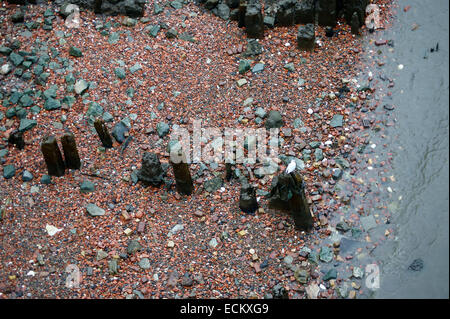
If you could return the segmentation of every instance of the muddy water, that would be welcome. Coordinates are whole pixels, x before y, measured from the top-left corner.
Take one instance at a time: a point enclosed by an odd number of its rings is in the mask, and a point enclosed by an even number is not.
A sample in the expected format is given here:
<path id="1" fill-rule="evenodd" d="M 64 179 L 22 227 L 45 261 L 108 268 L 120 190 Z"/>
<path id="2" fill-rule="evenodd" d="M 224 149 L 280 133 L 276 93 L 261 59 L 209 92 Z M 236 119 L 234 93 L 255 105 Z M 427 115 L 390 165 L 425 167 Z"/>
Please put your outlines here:
<path id="1" fill-rule="evenodd" d="M 393 182 L 385 200 L 392 216 L 390 222 L 395 232 L 395 238 L 384 242 L 370 254 L 380 263 L 380 287 L 371 295 L 376 298 L 449 298 L 449 292 L 449 103 L 449 69 L 448 65 L 449 4 L 447 0 L 424 1 L 420 0 L 396 1 L 399 6 L 394 24 L 388 31 L 380 32 L 372 36 L 373 39 L 393 40 L 395 45 L 389 50 L 383 47 L 386 64 L 382 69 L 385 76 L 394 80 L 395 87 L 387 90 L 392 92 L 392 96 L 383 97 L 383 103 L 391 103 L 395 108 L 387 118 L 396 124 L 383 132 L 384 139 L 375 136 L 371 137 L 371 142 L 378 145 L 384 144 L 388 146 L 382 152 L 378 147 L 374 150 L 381 157 L 391 158 Z M 419 271 L 408 270 L 408 266 L 417 258 L 423 259 L 424 268 Z M 411 6 L 407 13 L 402 9 L 407 6 Z"/>

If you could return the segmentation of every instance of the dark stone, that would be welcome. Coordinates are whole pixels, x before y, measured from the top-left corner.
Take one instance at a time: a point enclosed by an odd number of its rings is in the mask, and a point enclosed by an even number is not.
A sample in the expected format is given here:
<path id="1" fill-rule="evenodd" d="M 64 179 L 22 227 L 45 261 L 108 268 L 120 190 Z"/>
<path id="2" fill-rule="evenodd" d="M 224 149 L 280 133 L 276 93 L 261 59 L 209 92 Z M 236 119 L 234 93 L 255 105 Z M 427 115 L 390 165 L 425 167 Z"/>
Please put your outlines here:
<path id="1" fill-rule="evenodd" d="M 48 175 L 53 176 L 63 176 L 64 174 L 65 167 L 62 155 L 58 146 L 56 138 L 53 136 L 45 137 L 41 144 L 41 151 L 44 157 L 47 167 Z"/>
<path id="2" fill-rule="evenodd" d="M 423 260 L 419 258 L 420 259 L 415 259 L 410 265 L 408 268 L 409 270 L 416 271 L 421 271 L 423 269 L 424 265 L 424 264 Z"/>
<path id="3" fill-rule="evenodd" d="M 256 56 L 261 54 L 262 52 L 262 45 L 255 39 L 248 39 L 247 44 L 246 50 L 243 55 L 246 56 Z"/>
<path id="4" fill-rule="evenodd" d="M 130 255 L 134 254 L 136 252 L 141 250 L 142 248 L 141 244 L 136 240 L 130 240 L 127 247 L 127 253 Z"/>
<path id="5" fill-rule="evenodd" d="M 123 143 L 126 137 L 125 136 L 125 132 L 126 134 L 129 130 L 129 128 L 121 121 L 122 122 L 118 122 L 114 127 L 112 131 L 112 135 L 116 140 L 119 143 Z"/>
<path id="6" fill-rule="evenodd" d="M 137 175 L 138 179 L 145 185 L 148 186 L 152 185 L 153 186 L 160 186 L 163 182 L 164 172 L 158 157 L 155 153 L 144 152 L 142 159 L 142 166 L 140 170 L 138 170 Z"/>
<path id="7" fill-rule="evenodd" d="M 13 177 L 15 174 L 16 170 L 14 166 L 15 165 L 5 165 L 3 169 L 3 176 L 5 179 L 9 179 Z"/>
<path id="8" fill-rule="evenodd" d="M 19 9 L 14 12 L 15 13 L 11 16 L 11 20 L 13 23 L 17 23 L 24 22 L 24 12 L 20 9 Z"/>
<path id="9" fill-rule="evenodd" d="M 334 31 L 332 27 L 327 27 L 325 30 L 325 35 L 328 37 L 333 37 L 334 33 Z"/>
<path id="10" fill-rule="evenodd" d="M 282 127 L 284 123 L 280 112 L 278 111 L 273 110 L 268 113 L 267 121 L 266 119 L 265 125 L 266 129 L 274 128 L 278 128 Z"/>
<path id="11" fill-rule="evenodd" d="M 297 39 L 297 47 L 301 50 L 313 50 L 315 45 L 315 29 L 314 24 L 307 24 L 298 28 Z"/>
<path id="12" fill-rule="evenodd" d="M 273 298 L 276 299 L 289 299 L 288 293 L 286 289 L 280 284 L 278 284 L 273 287 Z"/>
<path id="13" fill-rule="evenodd" d="M 61 142 L 64 154 L 65 164 L 66 167 L 70 169 L 80 169 L 81 165 L 81 163 L 74 136 L 71 132 L 66 132 L 61 138 Z"/>
<path id="14" fill-rule="evenodd" d="M 336 279 L 337 277 L 337 270 L 333 268 L 334 269 L 329 270 L 325 275 L 323 278 L 324 281 L 328 281 L 332 279 Z"/>
<path id="15" fill-rule="evenodd" d="M 254 187 L 249 184 L 250 183 L 244 182 L 243 182 L 241 186 L 240 194 L 239 207 L 244 213 L 249 214 L 254 214 L 258 208 L 258 205 L 256 197 L 256 193 Z"/>
<path id="16" fill-rule="evenodd" d="M 217 6 L 217 16 L 218 16 L 224 20 L 229 20 L 230 16 L 230 8 L 225 4 L 222 3 Z"/>
<path id="17" fill-rule="evenodd" d="M 299 172 L 295 171 L 289 174 L 283 173 L 273 179 L 272 184 L 271 191 L 268 197 L 269 199 L 269 207 L 272 209 L 277 209 L 290 212 L 293 216 L 296 228 L 307 231 L 311 229 L 313 225 L 313 221 L 305 193 L 305 188 L 303 180 Z"/>
<path id="18" fill-rule="evenodd" d="M 110 135 L 107 127 L 103 120 L 99 118 L 95 120 L 94 125 L 96 131 L 101 141 L 103 146 L 106 148 L 112 148 L 113 144 L 111 135 Z"/>

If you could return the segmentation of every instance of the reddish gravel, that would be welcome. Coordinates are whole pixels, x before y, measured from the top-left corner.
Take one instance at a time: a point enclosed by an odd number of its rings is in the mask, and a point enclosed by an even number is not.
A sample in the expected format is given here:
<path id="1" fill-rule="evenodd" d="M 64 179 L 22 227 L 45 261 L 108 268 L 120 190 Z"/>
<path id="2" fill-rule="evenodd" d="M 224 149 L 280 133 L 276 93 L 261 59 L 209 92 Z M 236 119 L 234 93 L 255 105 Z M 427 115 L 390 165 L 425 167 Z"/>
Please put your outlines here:
<path id="1" fill-rule="evenodd" d="M 316 38 L 322 43 L 312 52 L 301 52 L 296 49 L 297 26 L 267 30 L 261 42 L 264 52 L 251 63 L 265 63 L 263 73 L 239 75 L 240 51 L 245 50 L 247 41 L 244 31 L 234 22 L 227 23 L 192 4 L 177 10 L 165 8 L 171 16 L 153 15 L 153 7 L 148 3 L 145 16 L 151 21 L 131 27 L 113 27 L 111 31 L 129 32 L 134 41 L 130 43 L 124 33 L 116 44 L 108 44 L 108 38 L 95 29 L 94 21 L 119 21 L 121 17 L 101 17 L 89 12 L 82 12 L 83 27 L 69 30 L 72 34 L 62 46 L 55 34 L 56 30 L 67 31 L 61 18 L 53 23 L 53 31 L 33 30 L 31 39 L 17 36 L 24 28 L 22 24 L 13 25 L 8 17 L 17 6 L 1 4 L 7 10 L 1 11 L 0 46 L 13 37 L 23 42 L 20 50 L 29 51 L 37 38 L 58 49 L 60 56 L 74 61 L 74 69 L 84 80 L 97 82 L 98 87 L 89 89 L 87 100 L 98 102 L 114 116 L 114 124 L 132 113 L 137 115 L 129 134 L 133 139 L 122 155 L 119 143 L 105 152 L 100 147 L 100 141 L 84 117 L 88 107 L 80 96 L 69 110 L 43 111 L 33 117 L 39 124 L 25 135 L 27 145 L 22 152 L 9 145 L 4 165 L 14 164 L 17 171 L 10 181 L 0 177 L 0 203 L 4 208 L 0 229 L 0 298 L 125 298 L 139 290 L 145 298 L 263 298 L 279 282 L 287 289 L 291 298 L 305 298 L 305 285 L 297 282 L 292 271 L 284 266 L 283 259 L 290 254 L 295 263 L 306 267 L 314 279 L 318 272 L 298 254 L 303 246 L 314 248 L 328 234 L 326 217 L 319 221 L 323 211 L 339 214 L 343 202 L 328 205 L 330 198 L 339 198 L 337 193 L 324 191 L 311 205 L 315 218 L 315 229 L 310 235 L 294 230 L 292 217 L 267 209 L 267 200 L 260 198 L 261 209 L 253 216 L 245 216 L 238 208 L 239 182 L 224 183 L 225 190 L 208 195 L 202 188 L 203 181 L 214 177 L 211 171 L 196 181 L 194 195 L 180 198 L 174 188 L 144 188 L 141 183 L 131 184 L 130 175 L 133 168 L 139 168 L 144 150 L 160 153 L 162 162 L 167 162 L 167 136 L 161 144 L 157 135 L 146 131 L 162 121 L 192 129 L 193 120 L 202 119 L 205 127 L 258 127 L 251 115 L 247 124 L 236 122 L 244 112 L 243 101 L 249 97 L 254 98 L 254 107 L 281 111 L 286 127 L 293 129 L 293 137 L 284 136 L 285 144 L 279 152 L 291 156 L 301 155 L 294 145 L 300 142 L 336 140 L 337 148 L 323 146 L 327 163 L 314 163 L 314 154 L 304 173 L 308 195 L 332 181 L 332 177 L 323 177 L 321 171 L 338 165 L 329 160 L 339 156 L 346 143 L 351 150 L 361 142 L 351 138 L 352 131 L 363 129 L 359 118 L 351 114 L 349 103 L 364 104 L 365 95 L 349 84 L 351 91 L 342 98 L 330 98 L 329 93 L 337 93 L 344 79 L 354 79 L 361 65 L 362 41 L 350 33 L 350 27 L 340 23 L 337 37 L 327 38 L 323 28 L 317 27 Z M 43 185 L 38 181 L 47 171 L 38 145 L 45 135 L 61 136 L 66 128 L 74 133 L 83 164 L 82 169 L 66 171 L 66 176 L 52 179 L 53 185 Z M 163 29 L 155 39 L 143 31 L 144 26 L 159 21 L 182 32 L 187 31 L 196 39 L 195 43 L 165 37 Z M 75 263 L 83 273 L 80 289 L 65 288 L 66 266 Z M 36 86 L 43 91 L 55 83 L 61 87 L 58 98 L 64 97 L 64 76 L 51 71 L 46 87 Z M 118 255 L 125 253 L 130 239 L 137 239 L 144 249 L 125 259 Z M 104 216 L 90 217 L 84 207 L 93 202 L 107 212 Z M 41 18 L 46 6 L 29 6 L 25 19 Z M 126 78 L 120 81 L 115 75 L 116 59 L 125 61 Z M 96 191 L 86 194 L 80 193 L 80 184 L 85 178 L 95 183 Z M 328 124 L 335 114 L 344 115 L 344 128 L 333 128 Z M 18 119 L 5 119 L 0 121 L 7 129 L 3 137 L 19 125 Z M 118 258 L 119 274 L 109 275 L 108 261 Z M 299 116 L 308 129 L 305 135 L 291 125 Z M 11 74 L 0 79 L 2 86 L 9 87 L 18 80 Z M 268 190 L 270 179 L 251 180 L 258 188 Z M 68 55 L 70 45 L 81 49 L 84 56 L 77 58 Z M 23 183 L 20 174 L 26 169 L 35 176 L 31 182 Z M 45 229 L 47 223 L 63 230 L 50 237 Z M 185 228 L 169 238 L 168 233 L 176 224 L 183 224 Z M 63 129 L 54 128 L 53 122 L 59 122 L 62 115 L 68 116 Z M 150 260 L 150 269 L 142 270 L 138 264 L 144 257 Z M 131 105 L 126 105 L 128 88 L 136 89 Z M 191 287 L 182 286 L 185 272 L 194 280 Z M 138 61 L 143 68 L 132 75 L 128 69 Z M 109 253 L 107 258 L 97 261 L 96 256 L 99 249 Z M 289 62 L 295 63 L 295 72 L 290 73 L 282 67 Z M 207 245 L 213 237 L 220 243 L 214 249 Z M 238 88 L 236 80 L 246 78 L 249 83 Z M 333 298 L 337 295 L 330 289 L 322 297 Z M 298 78 L 306 80 L 304 87 L 298 88 Z M 195 175 L 199 165 L 191 165 L 191 172 Z M 38 265 L 38 255 L 43 255 L 43 265 Z M 162 112 L 156 108 L 162 101 L 165 105 Z M 322 104 L 315 106 L 317 98 L 323 96 Z M 224 173 L 224 164 L 214 172 Z M 152 111 L 158 115 L 156 119 L 149 118 Z M 39 191 L 31 193 L 32 186 L 39 187 Z M 174 241 L 174 248 L 168 247 L 168 241 Z M 87 274 L 88 267 L 93 267 L 92 275 Z M 353 158 L 350 170 L 356 167 Z M 180 125 L 181 118 L 189 121 Z M 8 109 L 0 105 L 0 112 Z M 176 98 L 173 91 L 181 92 Z M 95 173 L 100 177 L 86 176 Z M 123 233 L 129 228 L 132 234 Z M 153 93 L 148 90 L 156 85 Z M 170 168 L 169 177 L 174 179 Z"/>

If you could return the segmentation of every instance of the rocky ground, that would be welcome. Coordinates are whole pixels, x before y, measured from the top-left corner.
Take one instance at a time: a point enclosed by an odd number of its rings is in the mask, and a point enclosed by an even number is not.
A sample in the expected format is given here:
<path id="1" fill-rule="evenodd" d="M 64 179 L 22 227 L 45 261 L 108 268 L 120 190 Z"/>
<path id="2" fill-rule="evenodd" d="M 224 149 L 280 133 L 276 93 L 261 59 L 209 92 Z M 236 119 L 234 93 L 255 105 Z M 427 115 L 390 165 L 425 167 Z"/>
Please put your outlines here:
<path id="1" fill-rule="evenodd" d="M 364 284 L 364 268 L 354 259 L 363 249 L 375 245 L 366 232 L 378 224 L 386 224 L 381 237 L 390 237 L 388 212 L 382 209 L 374 217 L 362 208 L 349 213 L 349 204 L 356 195 L 370 191 L 371 185 L 363 185 L 354 177 L 367 156 L 362 154 L 369 141 L 357 134 L 377 125 L 367 115 L 378 106 L 372 76 L 358 77 L 365 48 L 361 38 L 352 34 L 350 26 L 339 22 L 331 38 L 321 26 L 316 29 L 316 48 L 310 52 L 296 49 L 297 25 L 266 30 L 256 55 L 248 56 L 249 40 L 234 20 L 227 22 L 188 0 L 146 4 L 143 18 L 101 16 L 89 11 L 81 11 L 81 27 L 67 29 L 56 5 L 44 4 L 27 6 L 22 18 L 17 5 L 2 2 L 0 38 L 0 100 L 0 155 L 3 174 L 0 191 L 0 297 L 7 298 L 267 298 L 286 296 L 290 298 L 355 298 L 368 296 Z M 254 176 L 260 165 L 238 168 L 256 186 L 260 207 L 255 215 L 247 215 L 238 210 L 239 181 L 224 182 L 225 164 L 192 164 L 190 168 L 196 188 L 191 196 L 179 196 L 176 191 L 171 169 L 167 170 L 166 183 L 159 188 L 143 186 L 135 177 L 145 151 L 157 152 L 164 164 L 168 162 L 168 133 L 176 126 L 192 129 L 193 120 L 202 119 L 204 126 L 224 128 L 264 127 L 271 110 L 280 111 L 283 120 L 279 164 L 280 171 L 294 158 L 303 175 L 314 219 L 314 229 L 308 233 L 295 230 L 291 216 L 268 209 L 266 198 L 273 176 Z M 39 145 L 45 135 L 60 136 L 69 129 L 75 136 L 82 163 L 81 170 L 67 170 L 65 176 L 49 179 Z M 123 130 L 127 143 L 115 141 L 112 149 L 103 149 L 93 127 L 93 120 L 100 115 L 111 130 Z M 75 264 L 83 273 L 79 288 L 66 288 L 66 266 Z M 24 133 L 25 145 L 23 151 L 8 143 L 8 137 L 16 128 Z M 381 5 L 383 21 L 387 23 L 387 1 L 374 1 Z M 390 45 L 387 41 L 370 42 L 371 50 Z M 100 215 L 94 217 L 87 207 L 101 208 Z"/>

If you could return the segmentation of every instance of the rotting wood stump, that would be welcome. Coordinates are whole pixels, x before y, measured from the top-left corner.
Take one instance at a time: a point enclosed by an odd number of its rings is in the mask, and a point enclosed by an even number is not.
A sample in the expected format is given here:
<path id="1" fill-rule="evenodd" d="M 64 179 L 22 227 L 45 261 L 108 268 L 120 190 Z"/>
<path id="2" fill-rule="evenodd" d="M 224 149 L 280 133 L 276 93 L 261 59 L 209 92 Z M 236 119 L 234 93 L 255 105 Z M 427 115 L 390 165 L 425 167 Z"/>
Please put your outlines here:
<path id="1" fill-rule="evenodd" d="M 273 179 L 271 191 L 268 197 L 269 199 L 269 208 L 290 212 L 289 213 L 293 216 L 296 229 L 308 231 L 313 227 L 313 221 L 309 206 L 306 197 L 304 183 L 302 178 L 299 172 L 295 171 L 288 174 L 287 173 L 283 173 Z"/>
<path id="2" fill-rule="evenodd" d="M 101 141 L 102 145 L 106 148 L 111 148 L 113 147 L 113 143 L 112 138 L 103 120 L 99 118 L 95 120 L 94 125 L 96 131 Z"/>
<path id="3" fill-rule="evenodd" d="M 259 207 L 258 204 L 256 197 L 256 192 L 253 186 L 249 184 L 246 180 L 243 180 L 241 186 L 240 194 L 239 207 L 244 213 L 249 214 L 254 214 Z"/>
<path id="4" fill-rule="evenodd" d="M 228 163 L 225 163 L 226 174 L 225 179 L 228 183 L 232 178 L 233 172 L 233 165 L 234 164 L 226 162 Z"/>
<path id="5" fill-rule="evenodd" d="M 58 146 L 56 138 L 53 136 L 48 136 L 43 139 L 41 146 L 41 151 L 47 166 L 48 175 L 53 176 L 63 176 L 65 172 L 65 166 L 61 152 Z"/>
<path id="6" fill-rule="evenodd" d="M 66 132 L 61 138 L 61 142 L 64 154 L 64 159 L 66 168 L 73 169 L 80 169 L 81 165 L 80 157 L 78 152 L 74 135 L 70 132 Z"/>
<path id="7" fill-rule="evenodd" d="M 8 139 L 8 143 L 14 145 L 20 150 L 21 150 L 24 148 L 25 144 L 23 136 L 23 132 L 22 132 L 18 130 L 14 130 L 9 136 Z"/>
<path id="8" fill-rule="evenodd" d="M 181 146 L 177 147 L 172 147 L 170 151 L 170 163 L 173 169 L 176 182 L 176 186 L 178 193 L 186 195 L 191 195 L 194 188 L 193 183 L 189 169 L 189 166 L 187 162 L 186 157 L 183 150 Z"/>

